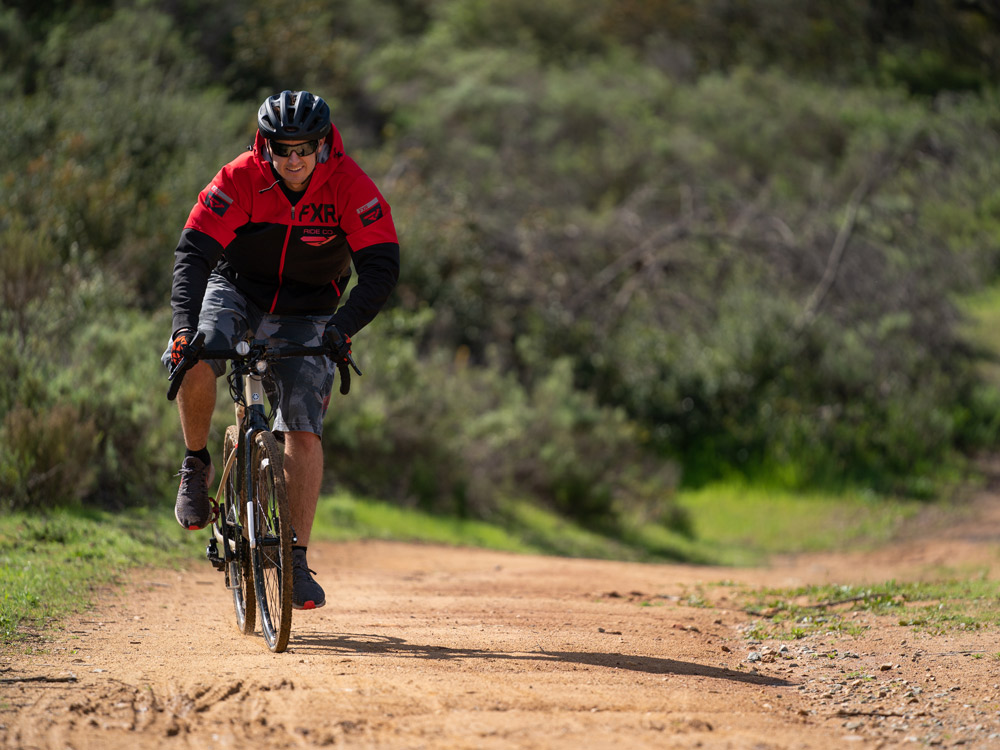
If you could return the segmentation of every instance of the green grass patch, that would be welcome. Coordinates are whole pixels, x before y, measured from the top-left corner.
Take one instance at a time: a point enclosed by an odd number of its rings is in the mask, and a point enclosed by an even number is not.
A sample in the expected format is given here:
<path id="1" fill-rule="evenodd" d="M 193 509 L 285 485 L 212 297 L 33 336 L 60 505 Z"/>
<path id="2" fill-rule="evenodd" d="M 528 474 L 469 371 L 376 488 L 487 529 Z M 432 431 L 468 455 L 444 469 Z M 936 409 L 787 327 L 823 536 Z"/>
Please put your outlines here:
<path id="1" fill-rule="evenodd" d="M 115 583 L 128 568 L 140 565 L 168 566 L 190 558 L 205 544 L 202 535 L 196 540 L 177 525 L 170 513 L 135 509 L 116 513 L 66 509 L 50 511 L 43 515 L 18 513 L 2 516 L 0 522 L 0 643 L 10 643 L 30 633 L 57 626 L 66 615 L 83 611 L 89 606 L 98 587 Z"/>
<path id="2" fill-rule="evenodd" d="M 690 518 L 692 533 L 691 538 L 675 540 L 676 547 L 689 559 L 719 564 L 742 566 L 760 564 L 772 555 L 874 547 L 890 539 L 906 521 L 913 518 L 926 504 L 920 502 L 889 499 L 863 492 L 848 492 L 838 495 L 826 493 L 807 493 L 749 487 L 735 482 L 679 492 L 677 502 Z M 650 536 L 662 535 L 661 531 L 652 529 L 647 532 Z"/>
<path id="3" fill-rule="evenodd" d="M 852 621 L 857 612 L 863 612 L 894 619 L 898 624 L 933 634 L 994 628 L 1000 625 L 1000 582 L 988 580 L 985 573 L 972 578 L 903 583 L 892 581 L 870 586 L 827 585 L 785 589 L 769 589 L 743 594 L 746 611 L 761 618 L 748 634 L 753 638 L 798 639 L 814 634 L 832 632 L 858 634 L 868 627 Z"/>
<path id="4" fill-rule="evenodd" d="M 468 546 L 519 552 L 539 552 L 537 548 L 513 535 L 500 526 L 483 521 L 437 515 L 380 501 L 357 498 L 347 494 L 340 493 L 320 497 L 311 538 L 333 541 L 372 539 L 433 543 L 457 546 Z"/>
<path id="5" fill-rule="evenodd" d="M 320 500 L 313 537 L 334 540 L 370 538 L 427 542 L 574 557 L 658 562 L 679 561 L 701 564 L 743 566 L 761 564 L 774 554 L 824 551 L 843 547 L 862 548 L 885 542 L 924 506 L 919 502 L 889 500 L 859 493 L 839 495 L 764 490 L 733 484 L 722 484 L 679 493 L 677 501 L 689 520 L 690 534 L 637 518 L 622 517 L 616 527 L 605 530 L 586 528 L 548 510 L 524 501 L 506 501 L 489 521 L 461 519 L 342 494 L 324 496 Z"/>
<path id="6" fill-rule="evenodd" d="M 334 541 L 373 539 L 432 543 L 516 552 L 603 559 L 646 560 L 682 560 L 684 555 L 670 544 L 674 541 L 669 532 L 664 539 L 633 528 L 613 535 L 585 528 L 550 511 L 525 501 L 504 501 L 493 520 L 462 519 L 340 493 L 321 497 L 311 538 Z"/>

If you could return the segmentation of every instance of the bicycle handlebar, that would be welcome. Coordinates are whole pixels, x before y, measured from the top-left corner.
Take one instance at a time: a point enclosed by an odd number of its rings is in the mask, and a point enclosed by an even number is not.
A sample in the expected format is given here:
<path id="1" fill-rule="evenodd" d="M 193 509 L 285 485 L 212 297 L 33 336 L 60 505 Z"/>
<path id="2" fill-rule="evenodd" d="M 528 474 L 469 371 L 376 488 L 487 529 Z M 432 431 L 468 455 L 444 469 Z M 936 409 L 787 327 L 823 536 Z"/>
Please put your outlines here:
<path id="1" fill-rule="evenodd" d="M 343 336 L 334 326 L 327 331 L 326 342 L 319 346 L 306 347 L 302 346 L 286 346 L 279 348 L 269 348 L 261 344 L 251 346 L 243 342 L 235 348 L 227 349 L 204 349 L 205 333 L 199 331 L 184 350 L 182 360 L 169 371 L 168 378 L 170 384 L 166 398 L 171 401 L 175 399 L 186 372 L 199 361 L 208 360 L 259 361 L 271 361 L 288 358 L 310 356 L 328 356 L 333 358 L 344 341 Z M 350 391 L 350 368 L 360 377 L 362 373 L 349 350 L 343 360 L 335 361 L 341 376 L 340 392 L 345 395 Z"/>

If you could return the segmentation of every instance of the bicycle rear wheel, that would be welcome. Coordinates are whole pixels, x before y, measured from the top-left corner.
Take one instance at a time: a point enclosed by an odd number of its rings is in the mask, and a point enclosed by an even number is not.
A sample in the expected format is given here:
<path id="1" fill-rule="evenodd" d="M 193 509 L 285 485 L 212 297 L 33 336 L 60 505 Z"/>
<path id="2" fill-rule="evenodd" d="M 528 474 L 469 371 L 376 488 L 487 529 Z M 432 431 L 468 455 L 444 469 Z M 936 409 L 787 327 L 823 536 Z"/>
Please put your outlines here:
<path id="1" fill-rule="evenodd" d="M 291 546 L 292 528 L 282 466 L 282 452 L 271 432 L 261 431 L 254 436 L 252 456 L 253 480 L 253 522 L 255 531 L 256 545 L 251 551 L 255 588 L 263 635 L 270 649 L 275 652 L 284 651 L 289 640 L 292 614 L 292 555 Z"/>
<path id="2" fill-rule="evenodd" d="M 256 599 L 250 557 L 250 551 L 245 520 L 245 494 L 243 490 L 242 463 L 236 460 L 230 469 L 223 488 L 220 529 L 223 543 L 226 547 L 226 585 L 232 592 L 238 630 L 245 635 L 253 634 L 256 623 Z M 231 454 L 237 447 L 239 440 L 239 430 L 234 424 L 226 428 L 224 443 L 223 466 L 227 465 Z"/>

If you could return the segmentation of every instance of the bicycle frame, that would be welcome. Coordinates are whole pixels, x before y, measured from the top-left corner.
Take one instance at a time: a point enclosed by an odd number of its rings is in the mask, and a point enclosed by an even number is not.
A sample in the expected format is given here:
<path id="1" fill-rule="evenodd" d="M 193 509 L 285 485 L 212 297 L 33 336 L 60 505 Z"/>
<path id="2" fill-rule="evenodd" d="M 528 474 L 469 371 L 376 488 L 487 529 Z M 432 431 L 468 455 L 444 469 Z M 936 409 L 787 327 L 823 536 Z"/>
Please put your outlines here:
<path id="1" fill-rule="evenodd" d="M 254 521 L 253 470 L 251 455 L 254 436 L 259 432 L 270 429 L 264 405 L 266 397 L 262 374 L 250 374 L 246 376 L 235 374 L 237 389 L 243 393 L 244 403 L 235 402 L 236 424 L 241 433 L 241 443 L 238 449 L 233 451 L 222 471 L 216 498 L 221 496 L 230 472 L 237 462 L 237 456 L 242 453 L 242 467 L 244 471 L 244 486 L 248 488 L 246 499 L 247 525 L 250 549 L 256 550 L 258 543 Z M 215 537 L 220 542 L 224 542 L 216 526 Z M 298 540 L 293 528 L 293 543 Z"/>
<path id="2" fill-rule="evenodd" d="M 254 520 L 253 473 L 254 468 L 251 459 L 251 453 L 254 437 L 258 432 L 269 429 L 264 405 L 266 396 L 264 388 L 262 374 L 250 374 L 242 378 L 244 398 L 244 418 L 242 424 L 243 430 L 243 440 L 242 449 L 244 456 L 245 480 L 248 490 L 246 500 L 247 522 L 251 552 L 257 549 L 258 542 Z M 293 543 L 297 540 L 293 532 Z"/>

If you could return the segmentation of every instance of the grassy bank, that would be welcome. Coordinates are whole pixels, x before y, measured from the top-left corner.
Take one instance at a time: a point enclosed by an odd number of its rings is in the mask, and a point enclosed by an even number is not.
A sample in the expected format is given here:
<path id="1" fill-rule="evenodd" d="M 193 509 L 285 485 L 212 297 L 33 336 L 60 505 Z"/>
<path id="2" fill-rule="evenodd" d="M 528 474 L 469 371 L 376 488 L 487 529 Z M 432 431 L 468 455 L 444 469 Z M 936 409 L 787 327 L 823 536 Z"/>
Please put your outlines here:
<path id="1" fill-rule="evenodd" d="M 651 524 L 627 523 L 612 536 L 586 529 L 526 503 L 509 502 L 493 522 L 444 517 L 341 494 L 321 498 L 313 539 L 344 540 L 371 538 L 487 548 L 515 552 L 656 562 L 673 561 L 735 565 L 759 564 L 771 554 L 874 544 L 886 539 L 915 512 L 915 505 L 867 500 L 860 496 L 797 496 L 729 486 L 721 486 L 683 494 L 678 500 L 690 516 L 691 533 L 684 534 Z M 0 640 L 5 643 L 56 626 L 62 616 L 87 609 L 97 588 L 115 584 L 129 568 L 142 565 L 171 566 L 202 564 L 205 533 L 190 534 L 177 527 L 167 506 L 156 511 L 134 510 L 116 513 L 76 510 L 53 511 L 43 516 L 12 514 L 0 519 Z"/>
<path id="2" fill-rule="evenodd" d="M 189 560 L 204 542 L 202 538 L 185 537 L 170 513 L 134 510 L 118 513 L 63 509 L 40 516 L 18 513 L 3 516 L 0 523 L 0 642 L 7 643 L 19 637 L 58 625 L 61 617 L 87 609 L 97 588 L 115 583 L 128 568 L 139 566 L 178 566 Z"/>
<path id="3" fill-rule="evenodd" d="M 937 634 L 953 630 L 972 631 L 996 626 L 998 621 L 998 601 L 1000 582 L 988 579 L 986 570 L 965 578 L 945 578 L 931 582 L 899 582 L 893 580 L 870 586 L 818 585 L 795 588 L 762 590 L 743 594 L 747 611 L 759 618 L 747 637 L 762 639 L 796 640 L 816 633 L 837 632 L 860 632 L 863 628 L 853 621 L 857 613 L 869 613 L 891 618 L 898 624 L 926 633 Z"/>

